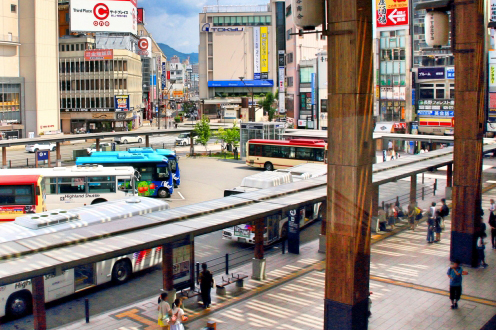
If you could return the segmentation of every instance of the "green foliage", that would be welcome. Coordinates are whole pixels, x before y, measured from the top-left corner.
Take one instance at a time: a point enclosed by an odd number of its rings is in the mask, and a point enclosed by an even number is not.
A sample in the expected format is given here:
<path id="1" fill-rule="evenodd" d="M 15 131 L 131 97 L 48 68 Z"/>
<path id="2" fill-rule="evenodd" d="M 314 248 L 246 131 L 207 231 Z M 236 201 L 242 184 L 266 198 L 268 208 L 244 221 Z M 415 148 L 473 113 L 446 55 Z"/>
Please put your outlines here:
<path id="1" fill-rule="evenodd" d="M 274 98 L 274 93 L 273 95 L 270 91 L 269 93 L 267 93 L 261 104 L 264 110 L 264 112 L 269 112 L 275 99 Z"/>
<path id="2" fill-rule="evenodd" d="M 182 104 L 182 109 L 185 114 L 193 114 L 196 109 L 196 107 L 195 103 L 191 101 L 187 101 Z"/>
<path id="3" fill-rule="evenodd" d="M 181 122 L 181 118 L 179 116 L 175 116 L 177 117 L 174 117 L 174 121 L 177 123 L 180 123 Z"/>
<path id="4" fill-rule="evenodd" d="M 199 143 L 205 147 L 205 150 L 207 150 L 207 145 L 212 133 L 210 127 L 209 121 L 206 117 L 202 117 L 201 121 L 200 121 L 195 124 L 194 132 L 195 134 L 196 132 L 198 144 Z"/>
<path id="5" fill-rule="evenodd" d="M 268 111 L 269 121 L 272 121 L 274 118 L 276 114 L 277 109 L 272 107 L 270 107 Z"/>
<path id="6" fill-rule="evenodd" d="M 234 124 L 232 128 L 225 129 L 221 127 L 216 134 L 217 141 L 222 141 L 222 143 L 227 145 L 231 144 L 234 148 L 235 147 L 239 146 L 240 138 L 240 132 L 239 127 L 238 127 L 236 122 L 234 122 Z"/>
<path id="7" fill-rule="evenodd" d="M 128 131 L 131 131 L 132 129 L 132 127 L 133 125 L 131 121 L 130 122 L 129 121 L 127 125 L 128 127 Z"/>

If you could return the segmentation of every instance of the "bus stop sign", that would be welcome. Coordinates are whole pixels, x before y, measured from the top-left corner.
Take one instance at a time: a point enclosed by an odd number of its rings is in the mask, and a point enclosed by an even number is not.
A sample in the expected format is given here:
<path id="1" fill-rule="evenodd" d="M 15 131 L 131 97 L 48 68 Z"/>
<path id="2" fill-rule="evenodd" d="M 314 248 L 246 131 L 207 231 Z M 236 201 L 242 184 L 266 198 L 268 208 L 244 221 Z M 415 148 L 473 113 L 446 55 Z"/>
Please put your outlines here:
<path id="1" fill-rule="evenodd" d="M 288 253 L 299 254 L 300 238 L 300 222 L 304 217 L 304 207 L 299 209 L 295 209 L 288 212 Z"/>
<path id="2" fill-rule="evenodd" d="M 37 160 L 40 161 L 45 161 L 49 159 L 49 151 L 38 151 L 37 154 Z"/>

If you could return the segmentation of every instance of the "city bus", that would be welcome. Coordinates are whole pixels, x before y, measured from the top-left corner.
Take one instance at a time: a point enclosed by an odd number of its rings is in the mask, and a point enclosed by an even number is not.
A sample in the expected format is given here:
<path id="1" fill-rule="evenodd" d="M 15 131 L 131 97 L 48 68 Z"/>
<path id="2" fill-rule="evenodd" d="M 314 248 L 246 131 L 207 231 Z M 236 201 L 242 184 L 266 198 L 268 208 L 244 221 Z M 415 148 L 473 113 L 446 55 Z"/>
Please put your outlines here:
<path id="1" fill-rule="evenodd" d="M 59 208 L 72 208 L 99 203 L 112 200 L 121 199 L 134 194 L 135 181 L 133 168 L 129 166 L 124 167 L 106 168 L 101 166 L 83 167 L 73 166 L 67 167 L 20 169 L 4 169 L 0 171 L 0 220 L 5 221 L 13 221 L 17 216 L 27 213 L 36 213 Z"/>
<path id="2" fill-rule="evenodd" d="M 34 213 L 46 211 L 46 208 L 42 193 L 42 176 L 33 174 L 29 175 L 27 174 L 19 175 L 11 174 L 0 176 L 0 222 L 13 221 L 15 217 L 23 215 L 27 213 Z M 0 174 L 4 174 L 7 169 L 1 169 Z"/>
<path id="3" fill-rule="evenodd" d="M 224 191 L 224 197 L 250 192 L 308 179 L 325 175 L 327 174 L 327 166 L 324 164 L 303 164 L 291 168 L 269 172 L 264 172 L 249 176 L 244 178 L 240 186 L 230 189 Z M 287 236 L 288 228 L 288 218 L 286 214 L 280 214 L 264 218 L 264 245 L 269 245 Z M 223 229 L 223 239 L 235 241 L 243 243 L 254 244 L 255 240 L 255 225 L 251 222 L 245 224 L 239 225 L 229 228 Z M 315 221 L 322 219 L 322 203 L 316 203 L 307 206 L 302 211 L 299 227 L 302 228 Z"/>
<path id="4" fill-rule="evenodd" d="M 131 153 L 127 152 L 98 152 L 89 157 L 78 157 L 76 161 L 76 165 L 91 165 L 95 164 L 107 167 L 132 166 L 135 170 L 136 184 L 136 188 L 139 196 L 152 197 L 168 198 L 172 195 L 174 187 L 169 161 L 167 157 L 156 154 Z"/>
<path id="5" fill-rule="evenodd" d="M 134 216 L 169 209 L 169 205 L 163 201 L 150 198 L 133 196 L 129 198 L 73 209 L 68 211 L 60 210 L 34 214 L 27 214 L 17 218 L 12 222 L 4 224 L 0 233 L 0 243 L 12 242 L 22 239 L 37 238 L 50 233 L 59 233 L 76 228 L 105 223 L 111 221 L 117 223 L 121 220 Z M 133 273 L 149 268 L 161 263 L 161 248 L 157 247 L 117 257 L 112 259 L 80 266 L 62 271 L 61 275 L 44 275 L 45 295 L 45 301 L 50 302 L 83 290 L 110 282 L 123 283 L 127 281 Z M 31 311 L 32 303 L 32 288 L 31 279 L 0 286 L 0 318 L 6 315 L 16 318 L 24 316 Z"/>
<path id="6" fill-rule="evenodd" d="M 246 165 L 250 166 L 263 168 L 268 171 L 292 167 L 300 164 L 309 163 L 325 163 L 327 144 L 322 140 L 299 139 L 283 140 L 274 140 L 252 139 L 247 142 Z"/>
<path id="7" fill-rule="evenodd" d="M 156 153 L 156 154 L 164 156 L 168 158 L 171 170 L 173 176 L 174 188 L 177 188 L 180 184 L 181 180 L 181 176 L 179 164 L 179 158 L 173 150 L 167 149 L 140 148 L 130 148 L 127 152 L 136 153 L 140 153 L 151 154 Z"/>

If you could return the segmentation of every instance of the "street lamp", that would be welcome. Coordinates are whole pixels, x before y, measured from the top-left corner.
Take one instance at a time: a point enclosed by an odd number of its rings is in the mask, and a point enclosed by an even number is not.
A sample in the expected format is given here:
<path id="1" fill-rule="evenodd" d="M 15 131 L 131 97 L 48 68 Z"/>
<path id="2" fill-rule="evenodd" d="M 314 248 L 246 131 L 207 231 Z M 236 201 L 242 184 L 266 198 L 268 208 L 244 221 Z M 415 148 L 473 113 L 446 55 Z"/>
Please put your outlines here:
<path id="1" fill-rule="evenodd" d="M 251 105 L 252 110 L 253 108 L 253 117 L 255 117 L 254 110 L 254 97 L 253 88 L 252 86 L 251 92 L 252 100 Z M 240 81 L 244 84 L 244 86 L 248 88 L 246 85 L 245 80 L 244 82 L 244 77 L 239 77 Z M 250 115 L 249 113 L 248 117 L 248 121 L 249 121 Z"/>

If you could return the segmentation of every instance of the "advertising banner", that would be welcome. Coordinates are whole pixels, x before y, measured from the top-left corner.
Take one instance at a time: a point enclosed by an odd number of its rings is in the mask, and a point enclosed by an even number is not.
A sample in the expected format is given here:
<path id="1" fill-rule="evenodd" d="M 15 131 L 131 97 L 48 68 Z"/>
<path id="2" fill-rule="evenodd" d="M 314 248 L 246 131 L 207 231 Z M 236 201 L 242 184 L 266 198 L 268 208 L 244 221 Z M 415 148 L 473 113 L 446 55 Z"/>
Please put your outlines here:
<path id="1" fill-rule="evenodd" d="M 492 87 L 496 87 L 496 64 L 490 64 L 489 67 L 489 86 Z"/>
<path id="2" fill-rule="evenodd" d="M 112 60 L 113 58 L 113 50 L 111 49 L 96 49 L 92 50 L 85 50 L 84 55 L 84 57 L 86 61 L 99 60 Z"/>
<path id="3" fill-rule="evenodd" d="M 376 24 L 377 28 L 383 27 L 398 26 L 403 26 L 408 25 L 409 21 L 408 14 L 409 13 L 408 6 L 408 0 L 376 0 Z"/>
<path id="4" fill-rule="evenodd" d="M 115 111 L 129 111 L 130 109 L 130 100 L 129 95 L 116 95 L 115 98 Z"/>
<path id="5" fill-rule="evenodd" d="M 107 32 L 128 33 L 137 34 L 137 9 L 135 0 L 103 0 L 99 1 L 77 0 L 70 0 L 70 28 L 71 32 Z"/>
<path id="6" fill-rule="evenodd" d="M 446 67 L 446 78 L 449 79 L 455 79 L 455 68 L 453 67 Z"/>
<path id="7" fill-rule="evenodd" d="M 147 37 L 141 37 L 138 42 L 138 55 L 145 57 L 151 58 L 152 56 L 152 43 L 151 38 Z"/>
<path id="8" fill-rule="evenodd" d="M 254 80 L 259 80 L 261 76 L 260 51 L 260 27 L 253 27 L 253 39 L 254 55 L 253 53 L 254 59 Z"/>
<path id="9" fill-rule="evenodd" d="M 261 73 L 268 73 L 269 69 L 268 64 L 268 27 L 261 27 L 260 30 L 260 65 Z M 267 77 L 264 79 L 268 79 L 268 75 Z"/>
<path id="10" fill-rule="evenodd" d="M 0 214 L 20 214 L 18 215 L 29 213 L 35 213 L 35 210 L 36 206 L 34 205 L 26 205 L 24 206 L 1 206 L 0 209 Z"/>
<path id="11" fill-rule="evenodd" d="M 431 68 L 419 68 L 418 71 L 418 80 L 439 79 L 445 79 L 445 68 L 443 67 L 435 67 Z"/>
<path id="12" fill-rule="evenodd" d="M 144 8 L 137 8 L 137 23 L 140 24 L 144 24 L 145 22 L 145 13 Z"/>

